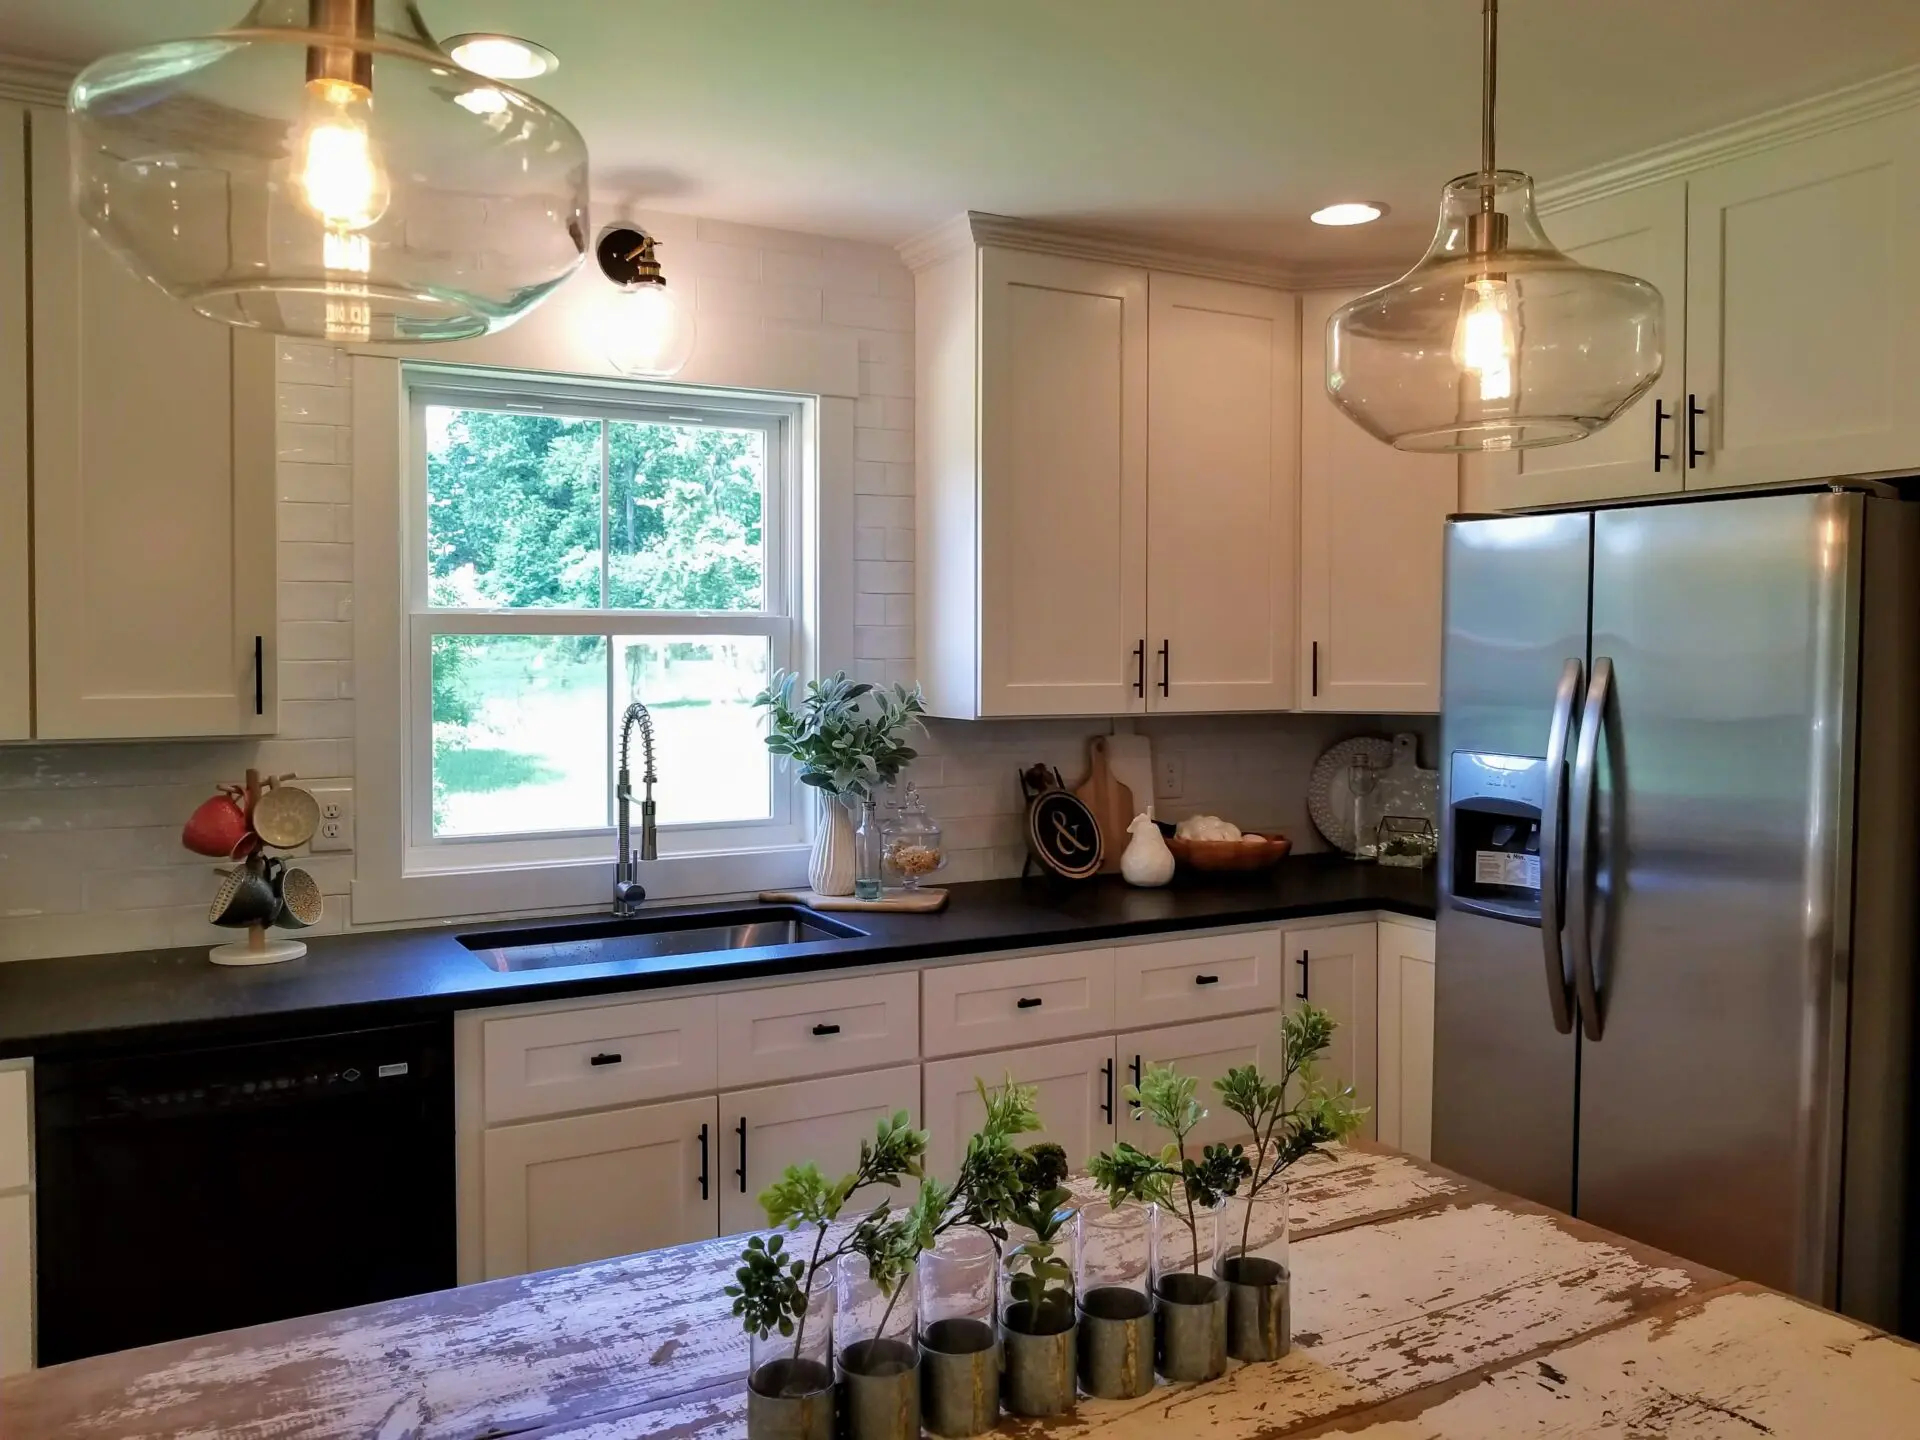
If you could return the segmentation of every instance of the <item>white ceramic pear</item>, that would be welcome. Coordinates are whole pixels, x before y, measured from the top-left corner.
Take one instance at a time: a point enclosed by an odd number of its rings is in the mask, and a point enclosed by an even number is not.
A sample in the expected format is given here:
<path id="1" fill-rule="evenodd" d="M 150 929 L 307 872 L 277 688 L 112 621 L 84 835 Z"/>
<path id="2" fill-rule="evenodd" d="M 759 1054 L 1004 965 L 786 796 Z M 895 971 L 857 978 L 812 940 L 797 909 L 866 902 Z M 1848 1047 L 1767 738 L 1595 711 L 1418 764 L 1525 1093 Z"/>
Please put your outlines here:
<path id="1" fill-rule="evenodd" d="M 1131 839 L 1121 859 L 1121 872 L 1126 882 L 1137 887 L 1156 887 L 1168 884 L 1174 875 L 1175 859 L 1150 813 L 1138 814 L 1128 827 Z"/>

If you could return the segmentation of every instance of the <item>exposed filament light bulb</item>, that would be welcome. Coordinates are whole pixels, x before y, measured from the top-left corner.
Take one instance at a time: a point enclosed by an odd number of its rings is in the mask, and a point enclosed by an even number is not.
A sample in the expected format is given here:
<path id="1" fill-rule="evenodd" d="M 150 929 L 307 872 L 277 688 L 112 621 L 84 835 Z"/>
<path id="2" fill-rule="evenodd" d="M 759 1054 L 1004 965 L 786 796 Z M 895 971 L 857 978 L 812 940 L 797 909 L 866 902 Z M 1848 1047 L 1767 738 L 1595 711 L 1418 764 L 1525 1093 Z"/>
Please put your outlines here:
<path id="1" fill-rule="evenodd" d="M 1513 317 L 1511 287 L 1505 280 L 1485 276 L 1469 283 L 1453 343 L 1453 359 L 1467 375 L 1481 402 L 1511 401 L 1514 397 L 1514 365 L 1518 347 Z"/>
<path id="2" fill-rule="evenodd" d="M 297 144 L 296 178 L 304 203 L 334 232 L 350 232 L 365 229 L 382 218 L 390 198 L 389 180 L 371 137 L 372 91 L 348 80 L 318 78 L 308 82 L 305 122 Z"/>

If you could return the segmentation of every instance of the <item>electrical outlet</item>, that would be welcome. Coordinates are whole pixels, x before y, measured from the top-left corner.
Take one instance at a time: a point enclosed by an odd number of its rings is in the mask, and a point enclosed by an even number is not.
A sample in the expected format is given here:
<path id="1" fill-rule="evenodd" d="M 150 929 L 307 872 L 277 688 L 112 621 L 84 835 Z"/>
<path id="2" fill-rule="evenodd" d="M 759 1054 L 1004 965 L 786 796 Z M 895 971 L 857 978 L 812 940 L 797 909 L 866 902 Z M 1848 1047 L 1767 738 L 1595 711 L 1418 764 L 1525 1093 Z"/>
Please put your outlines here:
<path id="1" fill-rule="evenodd" d="M 1183 785 L 1183 763 L 1180 755 L 1165 754 L 1154 757 L 1154 795 L 1156 799 L 1175 799 L 1181 797 Z"/>
<path id="2" fill-rule="evenodd" d="M 344 851 L 353 849 L 354 826 L 353 791 L 350 786 L 324 787 L 311 790 L 320 809 L 320 822 L 309 847 L 313 852 Z"/>

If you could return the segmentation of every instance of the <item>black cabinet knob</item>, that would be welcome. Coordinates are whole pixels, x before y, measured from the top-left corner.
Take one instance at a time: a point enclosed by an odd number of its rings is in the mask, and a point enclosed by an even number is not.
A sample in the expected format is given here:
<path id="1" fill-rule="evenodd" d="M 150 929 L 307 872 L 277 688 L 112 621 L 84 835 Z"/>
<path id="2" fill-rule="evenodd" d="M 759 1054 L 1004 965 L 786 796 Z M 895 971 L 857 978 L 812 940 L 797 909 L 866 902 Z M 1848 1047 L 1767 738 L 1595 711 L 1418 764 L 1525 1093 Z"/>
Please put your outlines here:
<path id="1" fill-rule="evenodd" d="M 1019 997 L 1016 1002 L 1016 1007 L 1023 1010 L 1040 1007 L 1043 1002 L 1042 997 Z"/>
<path id="2" fill-rule="evenodd" d="M 618 1052 L 600 1052 L 590 1057 L 589 1064 L 595 1067 L 603 1067 L 621 1063 L 623 1056 Z"/>
<path id="3" fill-rule="evenodd" d="M 1209 986 L 1219 983 L 1219 976 L 1212 974 L 1196 974 L 1194 983 L 1198 986 Z"/>
<path id="4" fill-rule="evenodd" d="M 841 1026 L 836 1023 L 821 1023 L 812 1026 L 812 1034 L 817 1037 L 823 1037 L 841 1034 Z"/>

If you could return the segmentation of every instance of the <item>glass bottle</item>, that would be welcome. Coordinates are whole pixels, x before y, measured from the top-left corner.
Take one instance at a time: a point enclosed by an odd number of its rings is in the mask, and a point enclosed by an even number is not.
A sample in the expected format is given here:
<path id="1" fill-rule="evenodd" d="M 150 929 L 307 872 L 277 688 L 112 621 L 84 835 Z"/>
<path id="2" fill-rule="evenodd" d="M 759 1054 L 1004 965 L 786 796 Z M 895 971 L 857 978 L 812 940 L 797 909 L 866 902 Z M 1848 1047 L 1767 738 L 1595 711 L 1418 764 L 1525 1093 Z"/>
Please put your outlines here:
<path id="1" fill-rule="evenodd" d="M 1380 820 L 1378 791 L 1379 769 L 1363 760 L 1355 760 L 1349 767 L 1347 780 L 1351 806 L 1352 843 L 1349 852 L 1351 858 L 1361 860 L 1377 859 L 1378 853 L 1378 831 Z"/>
<path id="2" fill-rule="evenodd" d="M 882 873 L 884 861 L 881 828 L 873 798 L 869 795 L 859 799 L 858 819 L 854 832 L 854 847 L 855 865 L 854 893 L 856 900 L 877 901 L 882 896 Z"/>
<path id="3" fill-rule="evenodd" d="M 885 827 L 884 849 L 887 868 L 908 891 L 916 890 L 923 879 L 944 867 L 946 858 L 941 842 L 941 829 L 931 818 L 914 785 L 909 782 L 892 818 Z"/>

